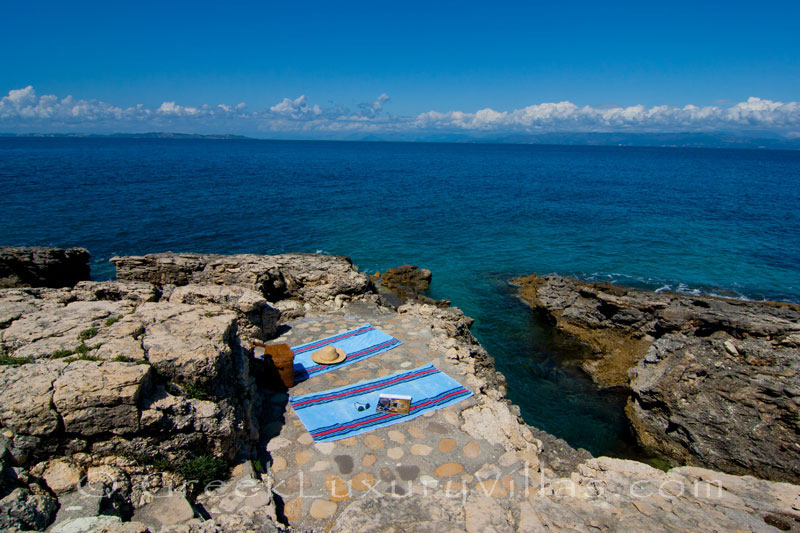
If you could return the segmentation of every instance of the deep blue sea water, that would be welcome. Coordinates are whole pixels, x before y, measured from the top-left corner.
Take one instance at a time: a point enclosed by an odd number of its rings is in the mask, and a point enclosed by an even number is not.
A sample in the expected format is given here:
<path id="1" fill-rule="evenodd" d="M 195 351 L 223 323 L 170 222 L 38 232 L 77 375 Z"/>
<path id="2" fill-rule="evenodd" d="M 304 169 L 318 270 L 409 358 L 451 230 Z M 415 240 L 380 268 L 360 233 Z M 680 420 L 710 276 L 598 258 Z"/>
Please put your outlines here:
<path id="1" fill-rule="evenodd" d="M 361 269 L 369 272 L 410 262 L 433 270 L 432 298 L 447 298 L 477 320 L 474 331 L 508 378 L 511 398 L 522 406 L 524 418 L 530 423 L 596 453 L 631 455 L 620 396 L 595 390 L 585 377 L 558 364 L 565 353 L 525 306 L 516 300 L 507 279 L 532 272 L 561 274 L 651 288 L 706 292 L 737 297 L 800 301 L 800 152 L 702 149 L 451 144 L 287 142 L 244 140 L 97 139 L 0 139 L 0 244 L 86 246 L 93 255 L 93 277 L 105 280 L 113 275 L 110 256 L 165 251 L 274 253 L 300 251 L 349 255 Z"/>

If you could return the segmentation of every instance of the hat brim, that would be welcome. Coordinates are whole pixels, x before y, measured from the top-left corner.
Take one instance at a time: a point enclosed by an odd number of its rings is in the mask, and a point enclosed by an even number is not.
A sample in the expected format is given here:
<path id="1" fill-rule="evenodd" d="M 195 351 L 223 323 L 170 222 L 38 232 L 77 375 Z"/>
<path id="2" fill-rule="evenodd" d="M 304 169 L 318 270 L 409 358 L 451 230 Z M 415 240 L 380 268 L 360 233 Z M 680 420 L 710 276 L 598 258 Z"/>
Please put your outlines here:
<path id="1" fill-rule="evenodd" d="M 343 361 L 346 357 L 346 353 L 340 348 L 335 348 L 336 352 L 337 352 L 338 356 L 337 358 L 331 361 L 324 361 L 318 358 L 317 352 L 312 353 L 311 358 L 315 363 L 325 365 L 330 365 L 339 363 Z"/>

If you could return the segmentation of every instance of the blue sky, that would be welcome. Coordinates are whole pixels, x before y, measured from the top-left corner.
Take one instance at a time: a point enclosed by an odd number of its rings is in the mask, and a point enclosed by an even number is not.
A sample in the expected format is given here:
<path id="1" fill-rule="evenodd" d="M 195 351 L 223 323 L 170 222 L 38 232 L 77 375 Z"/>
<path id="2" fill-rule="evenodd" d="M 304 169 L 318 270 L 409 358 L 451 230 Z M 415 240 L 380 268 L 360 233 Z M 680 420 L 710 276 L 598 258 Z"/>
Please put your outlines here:
<path id="1" fill-rule="evenodd" d="M 176 131 L 219 131 L 277 137 L 290 131 L 299 136 L 342 135 L 346 132 L 423 131 L 509 132 L 724 129 L 768 130 L 795 136 L 800 129 L 800 30 L 800 2 L 672 2 L 659 4 L 644 2 L 286 2 L 52 2 L 6 3 L 1 16 L 0 131 L 144 131 L 167 128 Z"/>

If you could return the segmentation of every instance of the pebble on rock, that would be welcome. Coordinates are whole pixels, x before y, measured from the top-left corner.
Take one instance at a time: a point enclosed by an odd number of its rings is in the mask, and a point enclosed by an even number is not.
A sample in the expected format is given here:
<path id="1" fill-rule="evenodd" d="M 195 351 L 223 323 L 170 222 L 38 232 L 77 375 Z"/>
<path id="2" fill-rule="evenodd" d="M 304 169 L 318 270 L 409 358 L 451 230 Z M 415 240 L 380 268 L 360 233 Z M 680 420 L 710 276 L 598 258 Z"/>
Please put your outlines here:
<path id="1" fill-rule="evenodd" d="M 375 485 L 376 481 L 375 477 L 371 474 L 366 472 L 361 472 L 355 475 L 351 480 L 351 485 L 353 489 L 361 491 L 367 491 L 371 487 Z"/>
<path id="2" fill-rule="evenodd" d="M 474 459 L 479 457 L 481 452 L 480 445 L 476 440 L 472 440 L 463 447 L 463 451 L 464 455 L 468 458 Z"/>
<path id="3" fill-rule="evenodd" d="M 364 440 L 364 445 L 371 450 L 375 450 L 383 448 L 384 444 L 383 440 L 375 435 L 368 435 Z"/>
<path id="4" fill-rule="evenodd" d="M 312 452 L 305 450 L 300 452 L 295 453 L 295 461 L 297 466 L 301 466 L 305 464 L 310 461 L 312 457 Z"/>
<path id="5" fill-rule="evenodd" d="M 321 500 L 315 500 L 312 504 L 310 510 L 310 515 L 316 519 L 321 519 L 330 518 L 337 511 L 337 504 L 331 501 Z"/>
<path id="6" fill-rule="evenodd" d="M 426 456 L 432 452 L 433 448 L 427 445 L 423 444 L 416 443 L 418 444 L 414 444 L 410 447 L 410 451 L 413 455 Z"/>
<path id="7" fill-rule="evenodd" d="M 399 447 L 394 447 L 387 450 L 387 456 L 392 459 L 396 460 L 402 458 L 404 454 L 403 448 Z"/>
<path id="8" fill-rule="evenodd" d="M 451 438 L 442 438 L 439 442 L 438 447 L 439 451 L 444 453 L 448 453 L 452 451 L 457 445 L 457 441 Z"/>
<path id="9" fill-rule="evenodd" d="M 464 471 L 463 464 L 453 462 L 449 462 L 441 465 L 434 470 L 434 474 L 439 477 L 450 477 L 456 475 Z"/>

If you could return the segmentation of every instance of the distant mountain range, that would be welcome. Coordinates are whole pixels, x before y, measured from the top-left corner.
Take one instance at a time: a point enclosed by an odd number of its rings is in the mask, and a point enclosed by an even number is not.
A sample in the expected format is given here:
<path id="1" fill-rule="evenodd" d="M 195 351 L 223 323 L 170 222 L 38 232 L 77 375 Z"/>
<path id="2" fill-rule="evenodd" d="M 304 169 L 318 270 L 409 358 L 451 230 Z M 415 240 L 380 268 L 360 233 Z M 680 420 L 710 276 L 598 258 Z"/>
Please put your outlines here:
<path id="1" fill-rule="evenodd" d="M 779 149 L 800 150 L 800 138 L 772 137 L 726 133 L 579 133 L 551 133 L 532 135 L 509 135 L 483 139 L 479 142 L 518 144 L 588 145 L 593 146 L 629 146 L 662 147 L 719 148 Z"/>
<path id="2" fill-rule="evenodd" d="M 337 140 L 371 142 L 438 142 L 461 143 L 516 144 L 595 146 L 630 146 L 653 147 L 711 148 L 773 149 L 800 150 L 800 138 L 789 138 L 776 135 L 768 136 L 761 132 L 711 133 L 676 132 L 672 133 L 623 133 L 573 132 L 530 134 L 486 135 L 478 137 L 461 133 L 405 133 L 385 134 L 354 135 L 344 139 L 327 138 L 318 140 Z M 256 139 L 252 137 L 228 134 L 193 134 L 162 132 L 142 133 L 87 134 L 83 133 L 28 133 L 22 134 L 0 133 L 0 137 L 51 138 L 122 138 L 145 139 L 212 139 L 233 140 Z M 303 140 L 293 137 L 284 140 Z"/>
<path id="3" fill-rule="evenodd" d="M 53 138 L 133 138 L 140 139 L 161 138 L 184 139 L 250 139 L 250 137 L 227 134 L 193 134 L 162 132 L 150 132 L 146 133 L 125 133 L 103 134 L 69 133 L 30 133 L 22 134 L 0 133 L 0 137 Z"/>

